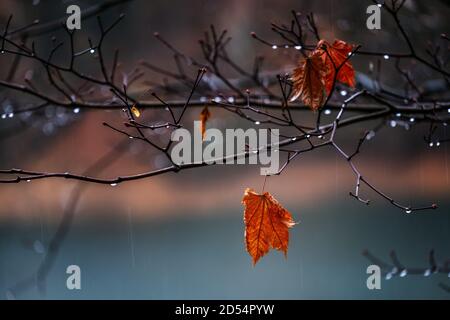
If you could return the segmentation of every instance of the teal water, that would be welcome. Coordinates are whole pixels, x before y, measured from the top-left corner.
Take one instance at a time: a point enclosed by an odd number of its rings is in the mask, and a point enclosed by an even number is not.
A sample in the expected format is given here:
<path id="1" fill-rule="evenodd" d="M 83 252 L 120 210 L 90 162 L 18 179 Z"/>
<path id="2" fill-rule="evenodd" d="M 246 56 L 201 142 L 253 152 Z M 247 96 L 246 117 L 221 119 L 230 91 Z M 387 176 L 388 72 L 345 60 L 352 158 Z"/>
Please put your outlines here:
<path id="1" fill-rule="evenodd" d="M 63 246 L 48 277 L 45 295 L 33 288 L 17 295 L 19 299 L 264 299 L 385 299 L 450 298 L 450 294 L 438 287 L 439 282 L 450 284 L 450 279 L 446 275 L 412 276 L 383 280 L 381 290 L 368 290 L 366 286 L 366 268 L 370 264 L 360 252 L 368 248 L 379 257 L 388 260 L 389 251 L 394 248 L 402 262 L 407 266 L 426 267 L 428 250 L 434 247 L 438 261 L 450 257 L 450 243 L 449 239 L 450 217 L 448 206 L 441 206 L 441 210 L 409 216 L 390 207 L 377 205 L 366 207 L 349 200 L 338 206 L 324 206 L 302 210 L 307 213 L 294 216 L 301 223 L 291 230 L 291 239 L 287 261 L 280 252 L 271 252 L 254 267 L 244 247 L 243 236 L 242 208 L 236 207 L 213 216 L 170 215 L 170 219 L 163 218 L 140 220 L 125 213 L 108 213 L 108 219 L 77 220 Z M 27 225 L 5 221 L 0 227 L 0 291 L 5 299 L 8 288 L 34 271 L 43 255 L 23 244 L 25 239 L 42 239 L 45 245 L 55 226 L 49 225 Z M 81 290 L 67 290 L 65 268 L 73 263 L 81 267 Z"/>

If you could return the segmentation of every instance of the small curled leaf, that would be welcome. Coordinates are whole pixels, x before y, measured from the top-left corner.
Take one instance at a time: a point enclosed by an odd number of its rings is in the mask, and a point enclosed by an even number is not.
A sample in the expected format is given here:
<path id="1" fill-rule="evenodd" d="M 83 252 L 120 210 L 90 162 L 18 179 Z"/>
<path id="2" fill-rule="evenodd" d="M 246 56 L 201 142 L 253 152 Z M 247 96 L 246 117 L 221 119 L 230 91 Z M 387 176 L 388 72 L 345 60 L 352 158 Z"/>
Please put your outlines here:
<path id="1" fill-rule="evenodd" d="M 207 106 L 205 106 L 201 112 L 200 115 L 201 126 L 202 140 L 204 140 L 206 131 L 206 123 L 210 117 L 211 115 L 211 114 Z"/>
<path id="2" fill-rule="evenodd" d="M 137 105 L 133 105 L 131 109 L 131 111 L 135 117 L 139 118 L 141 114 L 140 110 L 135 106 Z"/>

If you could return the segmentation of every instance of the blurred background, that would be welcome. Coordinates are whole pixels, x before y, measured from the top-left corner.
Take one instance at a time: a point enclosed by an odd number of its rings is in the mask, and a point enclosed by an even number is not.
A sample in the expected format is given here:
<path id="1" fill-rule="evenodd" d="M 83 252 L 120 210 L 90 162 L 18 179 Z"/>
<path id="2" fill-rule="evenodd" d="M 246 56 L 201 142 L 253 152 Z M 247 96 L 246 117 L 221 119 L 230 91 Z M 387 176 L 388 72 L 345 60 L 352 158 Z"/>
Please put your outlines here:
<path id="1" fill-rule="evenodd" d="M 368 180 L 401 203 L 416 205 L 438 204 L 440 209 L 409 214 L 397 209 L 366 188 L 362 193 L 373 201 L 367 207 L 347 195 L 354 188 L 355 178 L 347 163 L 331 149 L 320 149 L 297 158 L 281 175 L 268 178 L 265 188 L 300 222 L 290 232 L 288 259 L 273 250 L 254 267 L 245 249 L 242 198 L 245 187 L 261 190 L 264 178 L 259 175 L 259 166 L 214 166 L 168 174 L 116 186 L 84 185 L 71 227 L 57 254 L 43 286 L 24 285 L 36 272 L 79 183 L 60 179 L 50 179 L 17 184 L 0 185 L 0 298 L 33 299 L 404 299 L 448 299 L 450 294 L 437 286 L 440 282 L 450 285 L 449 275 L 413 276 L 383 280 L 381 290 L 368 290 L 366 268 L 370 263 L 361 253 L 366 249 L 388 262 L 390 250 L 395 250 L 404 265 L 427 268 L 429 250 L 434 249 L 439 263 L 450 258 L 450 184 L 448 143 L 432 148 L 422 138 L 429 132 L 428 124 L 385 126 L 366 144 L 355 162 Z M 366 50 L 405 52 L 407 48 L 387 15 L 382 13 L 382 30 L 372 32 L 366 28 L 366 9 L 373 1 L 297 1 L 228 0 L 155 1 L 133 0 L 110 8 L 100 14 L 106 25 L 123 12 L 126 18 L 105 39 L 105 55 L 110 64 L 115 49 L 120 48 L 120 75 L 124 79 L 142 59 L 175 71 L 172 55 L 152 35 L 156 31 L 182 52 L 194 56 L 202 54 L 197 43 L 212 23 L 219 30 L 226 29 L 233 38 L 228 46 L 229 55 L 242 66 L 251 69 L 255 55 L 265 55 L 265 70 L 272 72 L 291 71 L 299 54 L 290 49 L 273 50 L 249 37 L 252 30 L 265 39 L 279 40 L 270 30 L 270 22 L 289 23 L 291 9 L 304 13 L 314 12 L 322 38 L 332 41 L 335 37 L 361 46 Z M 124 138 L 102 126 L 102 122 L 122 123 L 122 111 L 82 111 L 76 113 L 49 105 L 39 116 L 24 114 L 0 120 L 0 169 L 23 168 L 46 171 L 81 173 Z M 440 34 L 450 31 L 448 1 L 407 1 L 401 15 L 405 28 L 421 53 L 430 42 L 438 43 Z M 82 10 L 102 1 L 16 1 L 0 0 L 0 23 L 3 29 L 10 14 L 14 15 L 12 26 L 19 27 L 38 19 L 43 23 L 63 17 L 69 4 L 78 4 Z M 103 177 L 134 174 L 167 166 L 166 159 L 138 141 L 130 141 L 107 169 L 97 175 Z M 364 131 L 377 126 L 380 120 L 341 130 L 337 141 L 350 153 Z M 13 91 L 0 88 L 1 113 L 8 114 L 34 101 Z M 99 34 L 95 18 L 83 20 L 75 44 L 80 50 L 88 46 L 88 37 L 97 42 Z M 13 79 L 20 84 L 27 76 L 39 84 L 44 75 L 30 61 L 22 60 Z M 241 127 L 245 125 L 232 116 L 214 108 L 210 125 L 218 128 Z M 63 40 L 65 32 L 57 30 L 33 38 L 38 52 L 49 54 L 52 36 Z M 381 59 L 381 81 L 392 86 L 399 82 L 393 61 Z M 81 267 L 82 290 L 68 290 L 66 268 L 75 264 Z M 353 63 L 357 71 L 367 73 L 378 59 L 356 56 Z M 96 57 L 82 57 L 79 67 L 94 75 L 98 73 Z M 133 90 L 146 89 L 149 82 L 162 81 L 161 75 L 147 72 Z M 13 57 L 0 56 L 0 73 L 3 80 Z M 417 69 L 419 79 L 431 80 L 439 76 L 427 70 Z M 198 119 L 199 109 L 188 110 L 186 125 Z M 145 111 L 144 116 L 150 125 L 160 120 L 153 111 Z M 168 132 L 161 130 L 152 136 L 163 141 Z M 437 133 L 443 139 L 450 135 L 444 126 Z M 61 51 L 54 60 L 65 61 Z M 333 121 L 333 113 L 323 120 Z M 196 74 L 196 67 L 186 71 Z"/>

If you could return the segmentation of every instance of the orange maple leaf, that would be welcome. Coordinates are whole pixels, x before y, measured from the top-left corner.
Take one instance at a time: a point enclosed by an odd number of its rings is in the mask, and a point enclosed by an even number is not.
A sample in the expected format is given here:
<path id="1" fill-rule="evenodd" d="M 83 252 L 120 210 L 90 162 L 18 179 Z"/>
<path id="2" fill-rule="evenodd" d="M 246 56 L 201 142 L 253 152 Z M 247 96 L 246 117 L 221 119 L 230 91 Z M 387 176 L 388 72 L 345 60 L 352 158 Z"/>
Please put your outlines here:
<path id="1" fill-rule="evenodd" d="M 319 109 L 323 104 L 326 98 L 325 87 L 326 67 L 320 55 L 315 53 L 314 53 L 307 57 L 300 62 L 298 67 L 294 69 L 291 79 L 293 82 L 293 97 L 289 100 L 293 101 L 300 98 L 304 104 L 315 110 Z"/>
<path id="2" fill-rule="evenodd" d="M 266 192 L 262 195 L 257 193 L 251 188 L 246 188 L 242 202 L 245 206 L 244 215 L 245 231 L 246 249 L 253 259 L 254 266 L 259 259 L 267 253 L 271 248 L 283 251 L 286 257 L 287 253 L 289 240 L 289 229 L 295 224 L 290 213 L 279 204 L 270 193 Z"/>
<path id="3" fill-rule="evenodd" d="M 205 106 L 201 112 L 200 115 L 201 127 L 200 127 L 202 135 L 202 140 L 204 140 L 206 129 L 206 123 L 209 118 L 210 118 L 211 114 L 207 106 Z"/>
<path id="4" fill-rule="evenodd" d="M 320 40 L 317 45 L 316 51 L 321 53 L 320 55 L 327 69 L 325 81 L 326 94 L 330 94 L 333 85 L 335 74 L 335 69 L 342 65 L 337 75 L 336 80 L 351 87 L 355 87 L 355 73 L 353 67 L 349 61 L 345 61 L 353 50 L 353 46 L 341 40 L 335 40 L 331 46 L 326 40 Z"/>

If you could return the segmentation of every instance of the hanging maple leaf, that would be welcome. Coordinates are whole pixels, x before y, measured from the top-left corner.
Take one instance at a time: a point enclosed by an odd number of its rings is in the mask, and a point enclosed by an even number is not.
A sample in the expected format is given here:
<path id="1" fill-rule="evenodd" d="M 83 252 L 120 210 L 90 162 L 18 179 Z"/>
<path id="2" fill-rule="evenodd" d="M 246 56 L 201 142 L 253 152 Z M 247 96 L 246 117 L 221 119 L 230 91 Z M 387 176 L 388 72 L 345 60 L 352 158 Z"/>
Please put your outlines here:
<path id="1" fill-rule="evenodd" d="M 289 212 L 280 205 L 276 199 L 274 199 L 270 193 L 266 192 L 262 195 L 257 193 L 251 188 L 246 188 L 242 202 L 245 206 L 244 215 L 245 231 L 246 249 L 253 259 L 253 265 L 272 248 L 282 251 L 287 255 L 289 239 L 289 229 L 295 224 Z"/>
<path id="2" fill-rule="evenodd" d="M 201 126 L 202 140 L 204 140 L 206 129 L 206 123 L 209 118 L 210 118 L 211 114 L 207 106 L 205 106 L 201 112 L 200 115 Z"/>
<path id="3" fill-rule="evenodd" d="M 327 73 L 325 79 L 325 85 L 326 93 L 329 95 L 333 85 L 335 74 L 335 69 L 342 65 L 335 80 L 352 87 L 355 87 L 355 72 L 349 60 L 345 61 L 353 50 L 353 46 L 341 40 L 335 40 L 331 46 L 326 40 L 319 40 L 316 51 L 319 53 L 326 67 Z"/>
<path id="4" fill-rule="evenodd" d="M 298 67 L 294 69 L 291 79 L 293 82 L 293 97 L 289 100 L 293 101 L 300 98 L 304 104 L 310 107 L 311 109 L 316 110 L 320 108 L 324 102 L 326 97 L 325 90 L 326 67 L 320 55 L 315 52 L 301 61 Z"/>

